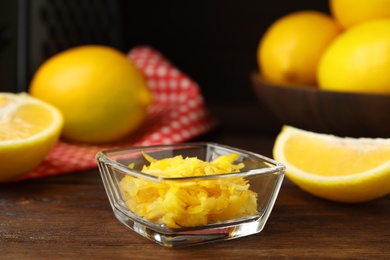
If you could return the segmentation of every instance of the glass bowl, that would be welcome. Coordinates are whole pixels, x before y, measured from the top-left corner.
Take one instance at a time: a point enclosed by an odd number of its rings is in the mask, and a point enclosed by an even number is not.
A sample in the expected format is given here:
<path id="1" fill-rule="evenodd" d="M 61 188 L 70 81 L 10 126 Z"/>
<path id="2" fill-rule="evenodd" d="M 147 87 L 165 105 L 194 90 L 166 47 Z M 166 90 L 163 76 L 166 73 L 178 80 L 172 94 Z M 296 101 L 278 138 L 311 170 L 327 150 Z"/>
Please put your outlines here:
<path id="1" fill-rule="evenodd" d="M 212 143 L 188 143 L 186 144 L 162 145 L 103 151 L 96 154 L 96 158 L 107 195 L 116 218 L 126 226 L 141 235 L 161 245 L 169 247 L 192 245 L 215 241 L 232 239 L 258 233 L 262 231 L 274 205 L 284 177 L 285 168 L 282 164 L 261 155 L 235 148 Z M 243 163 L 244 167 L 238 172 L 203 176 L 175 177 L 158 177 L 141 172 L 142 167 L 150 163 L 145 159 L 144 153 L 156 159 L 172 158 L 180 154 L 184 158 L 195 157 L 208 163 L 222 155 L 238 154 L 237 159 L 232 163 L 237 164 Z M 182 223 L 169 223 L 174 217 L 180 216 Z M 139 183 L 147 183 L 147 187 L 140 192 Z M 164 196 L 164 203 L 159 203 L 162 199 L 157 196 Z M 163 189 L 168 190 L 165 195 L 161 195 Z M 149 211 L 147 215 L 139 213 Z M 188 186 L 193 188 L 190 193 Z M 183 193 L 187 197 L 183 200 Z M 189 201 L 194 204 L 188 205 Z M 144 203 L 153 200 L 148 204 Z"/>

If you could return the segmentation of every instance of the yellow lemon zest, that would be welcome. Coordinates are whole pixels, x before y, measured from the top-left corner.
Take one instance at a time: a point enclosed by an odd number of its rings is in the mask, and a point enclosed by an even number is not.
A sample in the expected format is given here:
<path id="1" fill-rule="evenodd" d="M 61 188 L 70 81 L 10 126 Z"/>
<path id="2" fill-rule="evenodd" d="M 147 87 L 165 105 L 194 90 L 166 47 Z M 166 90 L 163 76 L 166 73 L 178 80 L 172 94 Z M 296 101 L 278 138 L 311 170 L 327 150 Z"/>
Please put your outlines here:
<path id="1" fill-rule="evenodd" d="M 132 212 L 148 220 L 159 224 L 163 224 L 171 228 L 188 227 L 196 226 L 242 218 L 257 214 L 257 194 L 249 189 L 250 185 L 243 177 L 221 178 L 199 180 L 189 180 L 183 181 L 177 180 L 157 182 L 141 178 L 137 178 L 127 175 L 119 182 L 126 204 Z M 238 158 L 239 154 L 222 155 L 210 162 L 203 161 L 193 157 L 184 158 L 180 155 L 174 157 L 157 160 L 148 155 L 144 154 L 145 158 L 151 165 L 143 165 L 142 172 L 159 177 L 170 178 L 197 176 L 205 176 L 238 172 L 244 167 L 243 163 L 234 164 L 233 162 Z"/>

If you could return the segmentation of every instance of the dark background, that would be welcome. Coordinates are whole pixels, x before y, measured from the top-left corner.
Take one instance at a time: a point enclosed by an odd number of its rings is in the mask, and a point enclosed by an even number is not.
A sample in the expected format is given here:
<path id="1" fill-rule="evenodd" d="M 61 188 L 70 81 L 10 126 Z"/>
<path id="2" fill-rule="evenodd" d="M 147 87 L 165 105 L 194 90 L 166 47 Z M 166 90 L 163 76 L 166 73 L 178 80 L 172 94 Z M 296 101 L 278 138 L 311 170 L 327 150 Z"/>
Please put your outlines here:
<path id="1" fill-rule="evenodd" d="M 138 44 L 147 44 L 159 50 L 177 66 L 195 80 L 200 86 L 208 103 L 216 103 L 249 102 L 254 101 L 255 97 L 250 84 L 249 76 L 251 72 L 258 70 L 256 58 L 257 46 L 261 37 L 270 24 L 280 17 L 291 12 L 310 9 L 328 12 L 328 1 L 324 0 L 317 1 L 307 0 L 294 1 L 282 0 L 274 1 L 244 0 L 240 1 L 234 0 L 186 1 L 177 0 L 161 1 L 143 0 L 145 1 L 124 1 L 124 34 L 125 46 L 131 47 Z"/>
<path id="2" fill-rule="evenodd" d="M 117 1 L 109 0 L 0 0 L 0 7 L 0 91 L 20 91 L 26 89 L 34 72 L 43 61 L 57 52 L 70 47 L 83 44 L 96 43 L 112 45 L 125 52 L 138 45 L 148 45 L 161 52 L 175 65 L 198 83 L 208 104 L 223 104 L 257 102 L 249 78 L 250 73 L 257 70 L 256 52 L 258 43 L 265 30 L 277 19 L 284 15 L 295 11 L 312 9 L 328 12 L 328 1 L 299 0 L 295 1 L 284 0 L 272 1 L 248 0 L 200 0 L 196 1 L 168 0 Z"/>

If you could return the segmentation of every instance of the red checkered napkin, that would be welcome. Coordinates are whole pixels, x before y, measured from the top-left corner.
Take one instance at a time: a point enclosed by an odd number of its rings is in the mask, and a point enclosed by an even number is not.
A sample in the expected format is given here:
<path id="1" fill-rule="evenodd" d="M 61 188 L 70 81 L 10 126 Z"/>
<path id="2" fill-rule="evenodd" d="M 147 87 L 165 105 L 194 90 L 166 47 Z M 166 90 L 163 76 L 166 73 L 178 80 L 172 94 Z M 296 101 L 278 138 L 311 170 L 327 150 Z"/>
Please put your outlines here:
<path id="1" fill-rule="evenodd" d="M 36 169 L 21 178 L 28 179 L 55 175 L 91 169 L 97 167 L 95 156 L 98 151 L 110 149 L 161 144 L 168 144 L 184 142 L 205 133 L 213 128 L 216 123 L 215 119 L 209 114 L 200 91 L 196 83 L 172 65 L 168 60 L 155 50 L 147 46 L 140 46 L 131 50 L 128 54 L 128 58 L 133 61 L 138 68 L 142 71 L 146 78 L 148 85 L 154 96 L 154 103 L 149 112 L 148 118 L 144 126 L 129 140 L 116 144 L 99 146 L 78 144 L 71 143 L 60 140 L 53 148 L 46 158 Z"/>

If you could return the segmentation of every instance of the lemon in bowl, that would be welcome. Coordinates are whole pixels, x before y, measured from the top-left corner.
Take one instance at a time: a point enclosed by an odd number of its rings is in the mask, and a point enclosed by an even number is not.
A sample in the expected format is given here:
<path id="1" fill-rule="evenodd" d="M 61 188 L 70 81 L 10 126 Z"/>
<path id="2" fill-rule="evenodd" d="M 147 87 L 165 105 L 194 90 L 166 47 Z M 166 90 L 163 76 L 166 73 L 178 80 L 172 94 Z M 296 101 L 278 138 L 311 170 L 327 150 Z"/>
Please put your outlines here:
<path id="1" fill-rule="evenodd" d="M 390 121 L 390 93 L 390 35 L 390 18 L 385 19 L 377 19 L 355 25 L 336 35 L 321 52 L 318 57 L 318 61 L 315 66 L 316 74 L 316 83 L 310 84 L 289 80 L 283 82 L 269 79 L 260 63 L 260 71 L 252 74 L 252 84 L 255 92 L 263 106 L 267 109 L 283 124 L 287 124 L 306 130 L 343 136 L 362 137 L 390 137 L 390 124 L 385 123 Z M 313 68 L 307 65 L 305 73 L 310 75 Z"/>
<path id="2" fill-rule="evenodd" d="M 356 25 L 350 28 L 334 40 L 324 52 L 319 62 L 318 69 L 318 84 L 320 89 L 336 91 L 343 91 L 363 93 L 369 93 L 390 94 L 390 18 L 384 19 L 377 19 Z"/>
<path id="3" fill-rule="evenodd" d="M 317 81 L 316 70 L 317 72 L 317 65 L 322 54 L 327 47 L 334 38 L 339 35 L 341 29 L 334 19 L 322 12 L 309 10 L 296 12 L 284 16 L 272 23 L 260 40 L 257 51 L 257 60 L 264 79 L 273 83 L 280 84 L 302 84 L 310 86 L 314 86 Z"/>
<path id="4" fill-rule="evenodd" d="M 330 0 L 329 3 L 330 10 L 332 15 L 338 22 L 343 28 L 349 28 L 358 24 L 377 19 L 390 18 L 390 0 L 375 0 L 367 1 L 345 0 Z"/>

